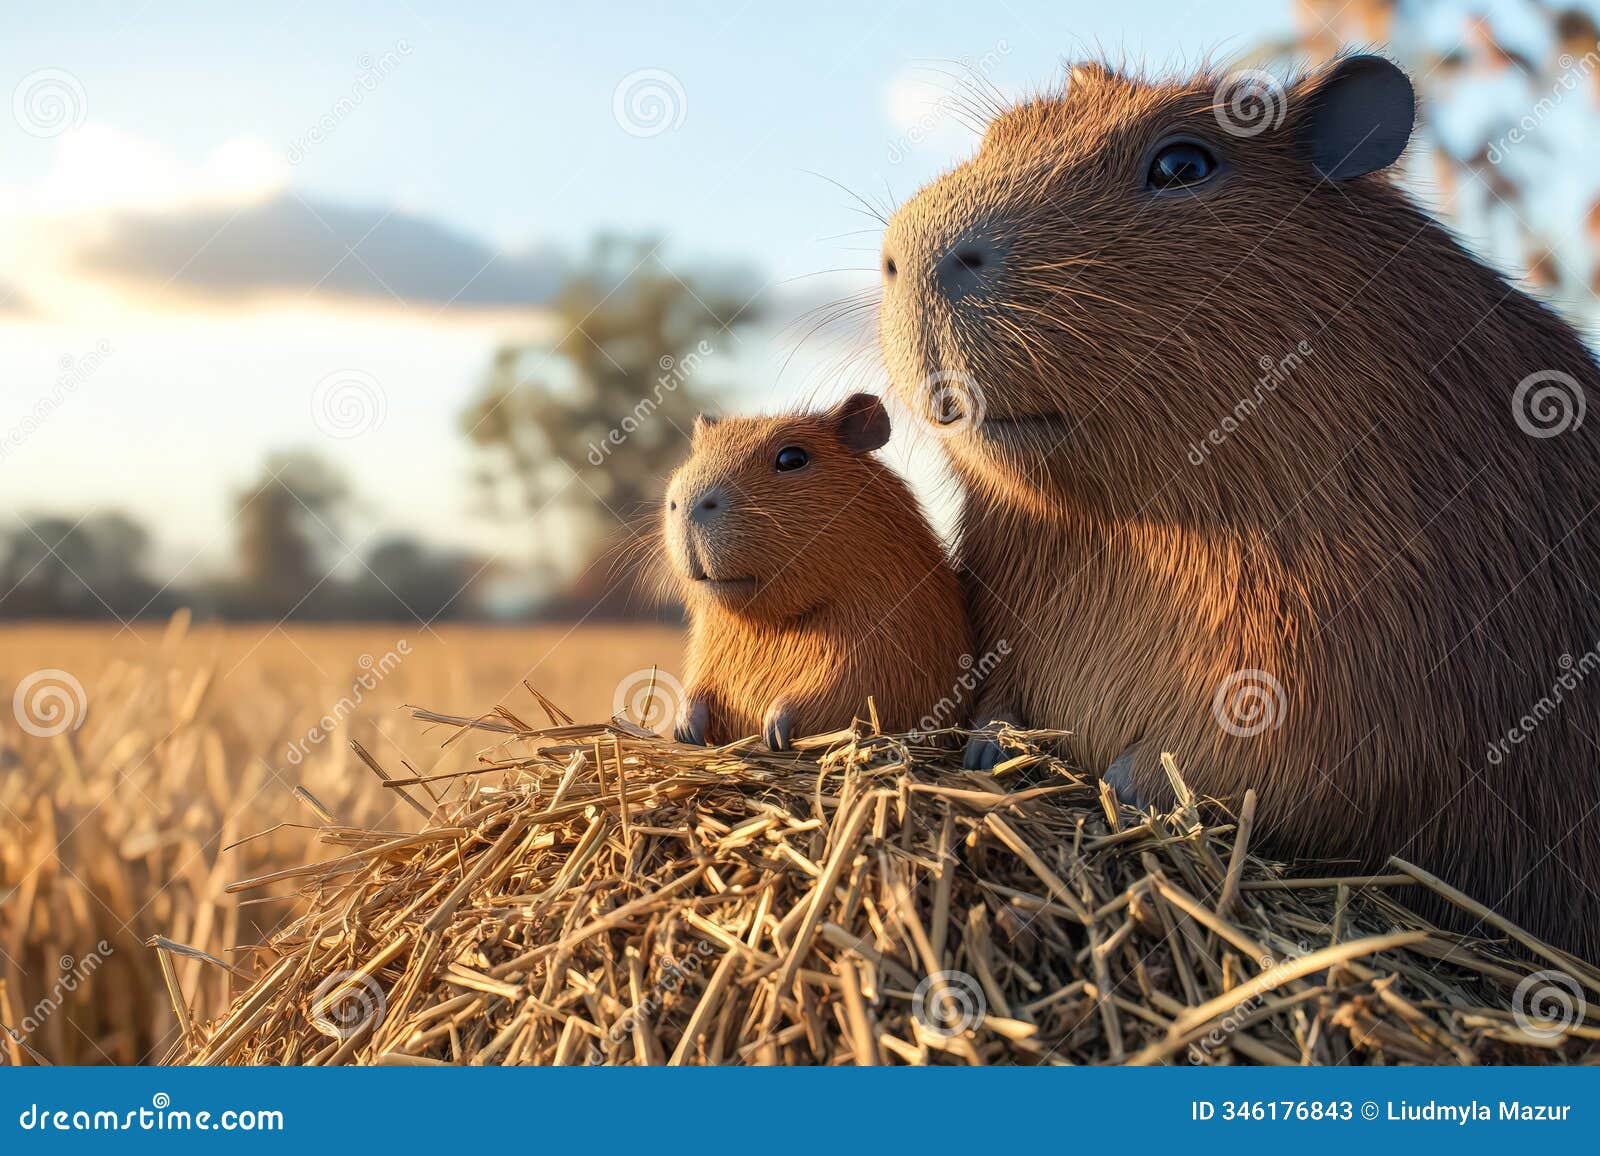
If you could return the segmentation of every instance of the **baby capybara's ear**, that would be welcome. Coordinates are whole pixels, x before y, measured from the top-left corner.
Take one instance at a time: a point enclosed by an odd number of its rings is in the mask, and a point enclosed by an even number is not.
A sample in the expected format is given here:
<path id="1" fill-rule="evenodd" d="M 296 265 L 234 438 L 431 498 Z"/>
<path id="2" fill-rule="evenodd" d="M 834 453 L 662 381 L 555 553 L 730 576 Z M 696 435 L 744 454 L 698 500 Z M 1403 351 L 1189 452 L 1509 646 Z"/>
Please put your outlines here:
<path id="1" fill-rule="evenodd" d="M 697 414 L 692 425 L 691 436 L 691 441 L 698 441 L 707 429 L 715 425 L 719 419 L 714 415 L 710 415 L 703 412 Z"/>
<path id="2" fill-rule="evenodd" d="M 1414 127 L 1415 101 L 1412 85 L 1405 73 L 1387 59 L 1374 55 L 1356 55 L 1342 58 L 1326 70 L 1307 77 L 1290 97 L 1291 116 L 1299 145 L 1318 173 L 1331 180 L 1346 180 L 1388 167 L 1402 155 Z"/>
<path id="3" fill-rule="evenodd" d="M 850 396 L 829 412 L 829 419 L 834 423 L 841 441 L 854 452 L 864 453 L 874 451 L 888 442 L 891 432 L 891 421 L 881 399 L 871 394 L 858 393 Z"/>
<path id="4" fill-rule="evenodd" d="M 1091 60 L 1070 63 L 1067 68 L 1069 85 L 1081 87 L 1110 82 L 1116 80 L 1116 73 L 1103 62 Z"/>

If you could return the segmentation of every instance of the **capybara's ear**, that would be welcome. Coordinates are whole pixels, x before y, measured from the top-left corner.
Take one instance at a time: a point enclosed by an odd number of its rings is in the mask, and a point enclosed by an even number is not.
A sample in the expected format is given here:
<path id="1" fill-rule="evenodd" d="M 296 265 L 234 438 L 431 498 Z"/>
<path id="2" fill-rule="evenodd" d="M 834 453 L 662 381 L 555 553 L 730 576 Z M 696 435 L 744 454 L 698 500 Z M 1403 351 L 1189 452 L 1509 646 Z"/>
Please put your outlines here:
<path id="1" fill-rule="evenodd" d="M 874 451 L 888 442 L 891 432 L 890 418 L 880 398 L 867 393 L 856 393 L 847 398 L 830 412 L 830 418 L 835 424 L 841 441 L 852 450 L 863 453 Z"/>
<path id="2" fill-rule="evenodd" d="M 1105 63 L 1091 60 L 1071 63 L 1067 68 L 1069 85 L 1082 86 L 1114 80 L 1117 76 Z"/>
<path id="3" fill-rule="evenodd" d="M 715 425 L 719 419 L 714 415 L 710 415 L 703 412 L 697 414 L 694 420 L 691 432 L 691 440 L 699 440 L 706 430 Z"/>
<path id="4" fill-rule="evenodd" d="M 1303 94 L 1291 99 L 1296 134 L 1311 163 L 1322 176 L 1334 180 L 1346 180 L 1388 167 L 1400 157 L 1414 128 L 1415 98 L 1408 76 L 1390 61 L 1377 55 L 1353 55 L 1340 60 L 1324 73 L 1311 76 L 1300 86 Z"/>

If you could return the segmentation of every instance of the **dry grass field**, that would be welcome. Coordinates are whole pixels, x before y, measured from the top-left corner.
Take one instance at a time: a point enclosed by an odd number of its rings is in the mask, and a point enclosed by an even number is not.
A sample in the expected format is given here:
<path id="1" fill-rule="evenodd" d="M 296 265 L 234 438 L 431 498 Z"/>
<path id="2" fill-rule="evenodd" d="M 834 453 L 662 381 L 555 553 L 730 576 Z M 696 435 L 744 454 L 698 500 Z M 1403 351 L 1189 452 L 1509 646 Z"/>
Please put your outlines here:
<path id="1" fill-rule="evenodd" d="M 425 728 L 397 708 L 407 703 L 469 716 L 499 704 L 524 715 L 536 711 L 524 680 L 581 719 L 606 719 L 627 676 L 655 665 L 674 673 L 680 658 L 680 632 L 668 627 L 551 626 L 511 629 L 476 627 L 192 625 L 182 620 L 121 631 L 102 625 L 29 625 L 0 629 L 0 1016 L 9 1032 L 0 1043 L 7 1062 L 141 1063 L 159 1059 L 177 1028 L 151 937 L 158 935 L 229 959 L 229 948 L 264 937 L 286 913 L 281 900 L 227 895 L 225 883 L 308 859 L 317 805 L 341 821 L 406 831 L 422 821 L 352 753 L 351 740 L 361 743 L 386 767 L 443 772 L 469 758 L 475 744 L 444 747 L 446 728 Z M 221 1011 L 237 978 L 198 958 L 179 958 L 175 979 L 201 1018 Z"/>
<path id="2" fill-rule="evenodd" d="M 1600 991 L 1600 971 L 1545 947 L 1457 894 L 1453 899 L 1532 952 L 1435 928 L 1403 906 L 1401 885 L 1415 880 L 1450 898 L 1448 885 L 1396 859 L 1397 876 L 1341 877 L 1339 864 L 1277 864 L 1248 844 L 1249 811 L 1204 819 L 1184 786 L 1171 814 L 1116 808 L 1099 783 L 1037 749 L 1012 757 L 993 780 L 959 771 L 956 736 L 821 735 L 802 757 L 688 751 L 623 728 L 549 725 L 533 687 L 585 724 L 672 703 L 682 635 L 669 627 L 454 628 L 194 626 L 183 618 L 119 633 L 104 626 L 26 626 L 0 632 L 0 1063 L 311 1062 L 578 1063 L 586 1040 L 624 1041 L 625 1007 L 660 1010 L 648 1032 L 600 1059 L 710 1063 L 1017 1062 L 1591 1062 L 1600 1031 L 1581 994 Z M 331 1041 L 317 1009 L 326 980 L 371 975 L 394 1015 Z M 709 980 L 678 988 L 681 957 L 691 943 L 726 953 Z M 975 1010 L 955 1036 L 927 1017 L 928 1001 L 962 1004 L 953 976 Z M 558 941 L 577 945 L 538 975 L 526 970 Z"/>

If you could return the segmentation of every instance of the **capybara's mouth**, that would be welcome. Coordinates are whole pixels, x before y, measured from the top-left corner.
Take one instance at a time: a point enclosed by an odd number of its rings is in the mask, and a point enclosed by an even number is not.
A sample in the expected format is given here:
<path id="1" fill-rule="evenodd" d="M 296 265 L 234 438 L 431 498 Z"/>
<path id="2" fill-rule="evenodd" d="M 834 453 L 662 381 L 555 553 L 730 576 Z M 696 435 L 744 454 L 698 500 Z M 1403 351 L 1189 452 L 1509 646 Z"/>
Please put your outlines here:
<path id="1" fill-rule="evenodd" d="M 702 574 L 694 580 L 700 585 L 716 593 L 733 593 L 752 590 L 757 586 L 757 580 L 753 577 L 729 578 L 717 578 Z"/>
<path id="2" fill-rule="evenodd" d="M 710 601 L 730 609 L 745 609 L 755 604 L 760 584 L 754 577 L 724 579 L 707 577 L 697 581 L 694 586 Z"/>
<path id="3" fill-rule="evenodd" d="M 684 567 L 687 576 L 694 587 L 718 596 L 726 596 L 755 591 L 758 583 L 754 576 L 734 576 L 728 577 L 712 574 L 702 560 L 702 550 L 691 536 L 686 545 Z"/>
<path id="4" fill-rule="evenodd" d="M 706 580 L 707 574 L 700 560 L 698 551 L 691 536 L 685 545 L 685 567 L 689 580 L 698 583 Z"/>
<path id="5" fill-rule="evenodd" d="M 1034 450 L 1046 454 L 1057 447 L 1070 436 L 1072 426 L 1063 418 L 1051 415 L 1001 415 L 989 414 L 972 426 L 972 432 L 980 437 L 1014 448 Z"/>

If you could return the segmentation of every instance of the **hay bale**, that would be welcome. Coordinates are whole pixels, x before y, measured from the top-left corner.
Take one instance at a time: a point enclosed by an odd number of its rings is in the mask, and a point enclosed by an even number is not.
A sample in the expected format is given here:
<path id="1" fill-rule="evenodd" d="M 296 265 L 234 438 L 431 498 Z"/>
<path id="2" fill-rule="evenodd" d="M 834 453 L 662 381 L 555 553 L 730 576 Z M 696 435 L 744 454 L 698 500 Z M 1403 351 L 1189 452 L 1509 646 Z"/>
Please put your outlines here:
<path id="1" fill-rule="evenodd" d="M 1584 1013 L 1584 996 L 1600 992 L 1596 970 L 1522 936 L 1523 951 L 1433 928 L 1394 897 L 1425 874 L 1402 864 L 1385 876 L 1300 878 L 1248 851 L 1249 799 L 1239 820 L 1193 798 L 1169 760 L 1178 806 L 1170 813 L 1137 813 L 1039 747 L 1049 733 L 1016 734 L 1024 752 L 986 775 L 960 770 L 957 734 L 878 736 L 868 726 L 803 741 L 797 754 L 775 755 L 748 741 L 713 750 L 680 746 L 624 722 L 577 726 L 543 700 L 551 726 L 536 729 L 503 710 L 475 720 L 414 711 L 423 721 L 495 736 L 472 773 L 394 778 L 361 752 L 389 789 L 419 799 L 431 816 L 419 834 L 325 826 L 326 859 L 232 884 L 230 892 L 270 893 L 294 884 L 299 909 L 288 925 L 235 960 L 254 976 L 220 1021 L 192 1024 L 175 984 L 172 995 L 189 1030 L 169 1059 L 184 1063 L 1258 1063 L 1561 1062 L 1592 1057 L 1600 1025 Z"/>

